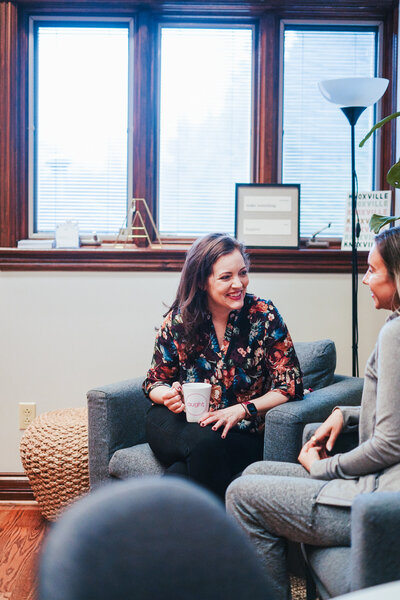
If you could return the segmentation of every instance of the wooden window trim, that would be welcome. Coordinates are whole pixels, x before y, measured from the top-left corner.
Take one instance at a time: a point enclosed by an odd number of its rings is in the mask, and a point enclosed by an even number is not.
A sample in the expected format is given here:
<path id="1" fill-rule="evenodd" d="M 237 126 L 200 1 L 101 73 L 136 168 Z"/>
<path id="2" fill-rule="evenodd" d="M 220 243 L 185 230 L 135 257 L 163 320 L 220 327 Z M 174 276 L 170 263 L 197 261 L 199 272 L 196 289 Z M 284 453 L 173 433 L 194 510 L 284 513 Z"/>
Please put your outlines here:
<path id="1" fill-rule="evenodd" d="M 181 16 L 230 22 L 256 20 L 258 29 L 256 59 L 253 180 L 257 183 L 278 183 L 276 148 L 278 139 L 279 67 L 279 36 L 281 19 L 342 19 L 344 24 L 358 20 L 383 21 L 385 38 L 382 75 L 390 80 L 389 88 L 382 100 L 382 116 L 394 112 L 396 105 L 397 71 L 397 33 L 398 9 L 391 0 L 381 0 L 378 7 L 375 0 L 329 0 L 323 3 L 319 0 L 270 0 L 266 9 L 263 0 L 212 2 L 162 2 L 154 0 L 120 0 L 112 14 L 135 16 L 135 48 L 134 129 L 136 133 L 133 157 L 134 197 L 145 197 L 153 211 L 155 205 L 156 189 L 155 90 L 156 72 L 150 66 L 156 64 L 156 23 Z M 4 83 L 0 91 L 0 270 L 52 270 L 153 271 L 164 270 L 177 271 L 181 269 L 187 247 L 183 244 L 167 243 L 163 249 L 145 249 L 83 248 L 76 250 L 19 250 L 15 248 L 17 240 L 28 237 L 27 147 L 27 45 L 28 17 L 32 14 L 68 14 L 106 16 L 111 14 L 109 3 L 73 0 L 55 5 L 51 0 L 16 0 L 12 2 L 0 0 L 0 78 Z M 250 250 L 253 272 L 351 272 L 350 254 L 334 246 L 327 249 L 308 249 L 302 247 L 298 250 L 258 249 Z M 395 123 L 381 131 L 380 189 L 389 189 L 384 175 L 395 159 Z M 366 253 L 359 252 L 360 271 L 366 266 Z"/>
<path id="2" fill-rule="evenodd" d="M 49 250 L 23 250 L 12 248 L 0 248 L 0 270 L 9 271 L 127 271 L 181 271 L 187 250 L 189 246 L 185 245 L 175 246 L 171 245 L 167 248 L 134 248 L 118 249 L 113 247 L 107 248 L 82 248 L 74 250 L 53 249 Z M 251 272 L 310 273 L 351 273 L 351 253 L 343 251 L 338 248 L 322 249 L 257 249 L 248 249 L 251 262 Z M 358 261 L 360 273 L 367 269 L 367 251 L 358 252 Z"/>

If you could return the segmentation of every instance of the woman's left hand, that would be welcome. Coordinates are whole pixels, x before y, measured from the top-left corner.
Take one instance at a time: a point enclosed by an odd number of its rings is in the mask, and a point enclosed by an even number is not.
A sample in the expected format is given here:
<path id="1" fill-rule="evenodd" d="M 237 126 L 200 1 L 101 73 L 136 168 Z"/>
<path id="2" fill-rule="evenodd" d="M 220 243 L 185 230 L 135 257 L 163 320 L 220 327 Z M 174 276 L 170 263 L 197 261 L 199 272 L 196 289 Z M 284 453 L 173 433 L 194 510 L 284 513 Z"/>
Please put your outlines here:
<path id="1" fill-rule="evenodd" d="M 224 440 L 229 430 L 245 417 L 245 410 L 241 404 L 237 404 L 226 408 L 210 412 L 208 412 L 200 419 L 199 423 L 202 427 L 213 423 L 212 429 L 216 430 L 222 426 L 224 426 L 221 436 Z"/>
<path id="2" fill-rule="evenodd" d="M 314 442 L 309 441 L 302 448 L 298 457 L 298 460 L 307 471 L 310 472 L 312 463 L 317 460 L 321 460 L 322 458 L 326 458 L 324 449 L 322 446 L 314 445 Z"/>

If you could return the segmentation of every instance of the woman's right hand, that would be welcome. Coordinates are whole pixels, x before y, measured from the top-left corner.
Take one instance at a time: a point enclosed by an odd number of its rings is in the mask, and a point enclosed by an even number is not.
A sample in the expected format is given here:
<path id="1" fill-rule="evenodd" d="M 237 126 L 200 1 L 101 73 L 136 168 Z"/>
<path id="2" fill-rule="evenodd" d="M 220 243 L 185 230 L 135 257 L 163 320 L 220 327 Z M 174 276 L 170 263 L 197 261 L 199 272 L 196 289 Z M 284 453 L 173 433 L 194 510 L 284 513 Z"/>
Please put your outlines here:
<path id="1" fill-rule="evenodd" d="M 331 451 L 339 435 L 343 428 L 344 422 L 342 413 L 340 409 L 335 409 L 322 425 L 321 424 L 307 443 L 313 446 L 322 446 L 322 448 L 326 448 L 327 451 Z"/>
<path id="2" fill-rule="evenodd" d="M 175 413 L 181 413 L 184 409 L 183 394 L 181 384 L 178 382 L 174 382 L 170 388 L 169 388 L 162 394 L 161 399 L 164 405 L 171 411 Z"/>

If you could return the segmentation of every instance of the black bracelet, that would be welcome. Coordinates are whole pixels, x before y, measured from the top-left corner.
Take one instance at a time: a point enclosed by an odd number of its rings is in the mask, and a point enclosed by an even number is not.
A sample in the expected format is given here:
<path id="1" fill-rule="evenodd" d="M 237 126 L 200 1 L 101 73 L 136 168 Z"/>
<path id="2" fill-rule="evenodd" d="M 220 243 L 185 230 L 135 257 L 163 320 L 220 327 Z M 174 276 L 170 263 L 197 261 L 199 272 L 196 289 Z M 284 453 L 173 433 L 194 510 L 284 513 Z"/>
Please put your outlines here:
<path id="1" fill-rule="evenodd" d="M 251 419 L 256 419 L 258 415 L 258 411 L 257 408 L 253 402 L 248 402 L 246 406 L 247 409 Z"/>

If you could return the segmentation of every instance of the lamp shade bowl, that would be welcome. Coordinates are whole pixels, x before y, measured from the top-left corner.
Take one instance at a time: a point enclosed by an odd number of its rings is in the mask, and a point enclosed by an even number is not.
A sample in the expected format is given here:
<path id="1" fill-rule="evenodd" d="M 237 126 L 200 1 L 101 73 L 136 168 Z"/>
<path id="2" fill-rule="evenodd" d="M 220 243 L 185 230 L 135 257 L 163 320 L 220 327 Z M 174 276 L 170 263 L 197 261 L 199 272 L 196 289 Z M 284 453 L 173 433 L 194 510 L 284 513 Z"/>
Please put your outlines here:
<path id="1" fill-rule="evenodd" d="M 346 78 L 325 80 L 318 83 L 319 88 L 323 96 L 329 101 L 344 107 L 366 107 L 374 104 L 380 99 L 386 90 L 389 82 L 387 78 L 367 77 L 357 77 L 355 78 Z"/>

